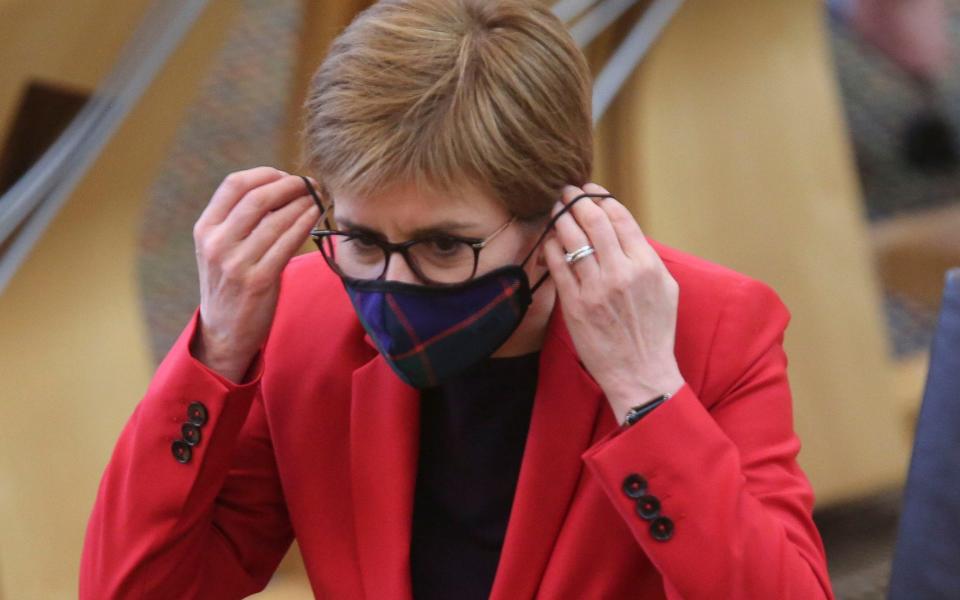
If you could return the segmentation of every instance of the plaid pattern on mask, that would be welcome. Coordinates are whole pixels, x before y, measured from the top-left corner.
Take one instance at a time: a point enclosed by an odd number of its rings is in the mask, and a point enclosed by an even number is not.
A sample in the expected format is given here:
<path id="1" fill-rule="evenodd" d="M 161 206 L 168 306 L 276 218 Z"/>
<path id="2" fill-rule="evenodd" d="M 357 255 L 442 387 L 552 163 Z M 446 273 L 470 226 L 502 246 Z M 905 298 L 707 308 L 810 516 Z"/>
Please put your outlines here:
<path id="1" fill-rule="evenodd" d="M 518 266 L 508 266 L 462 284 L 448 287 L 415 285 L 398 282 L 343 279 L 345 287 L 362 324 L 384 357 L 399 377 L 411 386 L 419 388 L 431 387 L 488 357 L 508 339 L 518 326 L 531 302 L 531 295 L 526 273 Z"/>

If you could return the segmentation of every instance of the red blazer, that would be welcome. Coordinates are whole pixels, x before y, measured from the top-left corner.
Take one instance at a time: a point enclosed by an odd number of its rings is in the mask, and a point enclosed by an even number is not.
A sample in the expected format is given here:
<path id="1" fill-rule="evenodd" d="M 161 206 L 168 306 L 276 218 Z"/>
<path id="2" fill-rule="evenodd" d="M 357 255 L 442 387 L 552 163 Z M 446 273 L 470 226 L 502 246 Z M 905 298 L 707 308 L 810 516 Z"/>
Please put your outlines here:
<path id="1" fill-rule="evenodd" d="M 277 317 L 250 384 L 234 385 L 205 368 L 188 353 L 196 317 L 170 351 L 124 429 L 104 474 L 87 531 L 80 575 L 81 599 L 134 598 L 240 598 L 263 589 L 294 538 L 298 540 L 314 595 L 320 599 L 410 599 L 409 546 L 418 444 L 418 392 L 400 381 L 367 340 L 341 285 L 317 253 L 294 259 L 285 272 Z M 680 287 L 676 355 L 687 384 L 675 396 L 631 428 L 620 430 L 600 389 L 579 362 L 559 309 L 553 314 L 544 343 L 531 424 L 513 506 L 491 597 L 495 600 L 542 599 L 686 599 L 809 600 L 832 598 L 822 543 L 812 521 L 813 492 L 795 460 L 800 445 L 793 428 L 782 336 L 790 316 L 773 291 L 759 282 L 669 248 L 654 245 Z M 629 475 L 641 475 L 675 528 L 669 541 L 658 541 L 623 489 Z M 171 450 L 191 405 L 200 402 L 207 412 L 201 438 L 187 463 L 177 462 Z"/>

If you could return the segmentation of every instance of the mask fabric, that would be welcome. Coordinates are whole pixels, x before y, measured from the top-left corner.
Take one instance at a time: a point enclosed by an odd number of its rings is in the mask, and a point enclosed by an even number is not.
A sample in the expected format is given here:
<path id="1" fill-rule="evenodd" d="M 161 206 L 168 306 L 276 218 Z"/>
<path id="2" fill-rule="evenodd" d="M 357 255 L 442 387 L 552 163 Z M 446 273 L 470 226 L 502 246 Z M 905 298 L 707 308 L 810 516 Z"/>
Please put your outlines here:
<path id="1" fill-rule="evenodd" d="M 362 280 L 342 277 L 343 284 L 363 326 L 389 365 L 403 381 L 415 388 L 432 387 L 487 358 L 509 338 L 518 327 L 531 303 L 533 294 L 548 277 L 546 272 L 532 288 L 523 267 L 543 241 L 557 219 L 580 199 L 612 197 L 605 194 L 584 194 L 574 199 L 552 218 L 529 254 L 519 265 L 508 265 L 458 285 L 448 286 L 419 285 L 387 280 Z"/>

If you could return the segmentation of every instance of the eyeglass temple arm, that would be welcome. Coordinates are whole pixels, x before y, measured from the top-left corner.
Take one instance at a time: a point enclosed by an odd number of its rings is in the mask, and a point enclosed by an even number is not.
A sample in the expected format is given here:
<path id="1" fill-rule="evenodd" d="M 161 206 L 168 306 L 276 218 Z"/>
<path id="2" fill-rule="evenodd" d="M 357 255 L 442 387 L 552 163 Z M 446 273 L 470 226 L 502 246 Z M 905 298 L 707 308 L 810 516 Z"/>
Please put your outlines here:
<path id="1" fill-rule="evenodd" d="M 487 237 L 479 242 L 471 244 L 472 247 L 477 250 L 480 250 L 487 246 L 493 239 L 507 228 L 511 224 L 517 219 L 515 215 L 509 220 L 502 225 L 496 230 Z"/>
<path id="2" fill-rule="evenodd" d="M 327 224 L 327 214 L 332 206 L 332 202 L 329 207 L 325 207 L 314 187 L 308 178 L 302 175 L 298 176 L 303 180 L 308 191 L 320 211 L 320 215 L 318 219 L 318 222 L 322 221 Z"/>

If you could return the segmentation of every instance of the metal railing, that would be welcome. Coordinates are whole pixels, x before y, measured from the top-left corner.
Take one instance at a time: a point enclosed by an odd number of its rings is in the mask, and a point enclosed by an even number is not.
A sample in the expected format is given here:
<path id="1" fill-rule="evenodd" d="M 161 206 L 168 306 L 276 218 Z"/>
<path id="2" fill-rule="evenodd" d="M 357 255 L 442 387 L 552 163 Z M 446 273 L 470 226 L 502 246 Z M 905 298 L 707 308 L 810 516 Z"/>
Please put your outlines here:
<path id="1" fill-rule="evenodd" d="M 683 0 L 653 0 L 595 78 L 593 93 L 593 123 L 599 122 L 630 76 L 683 4 Z M 606 0 L 600 4 L 614 4 L 616 0 Z M 598 17 L 597 21 L 606 22 L 606 15 L 602 20 Z"/>
<path id="2" fill-rule="evenodd" d="M 208 4 L 208 0 L 157 0 L 151 7 L 138 27 L 120 53 L 118 62 L 64 132 L 33 166 L 0 199 L 0 247 L 6 246 L 0 258 L 0 294 L 4 289 L 80 181 L 119 127 Z"/>

